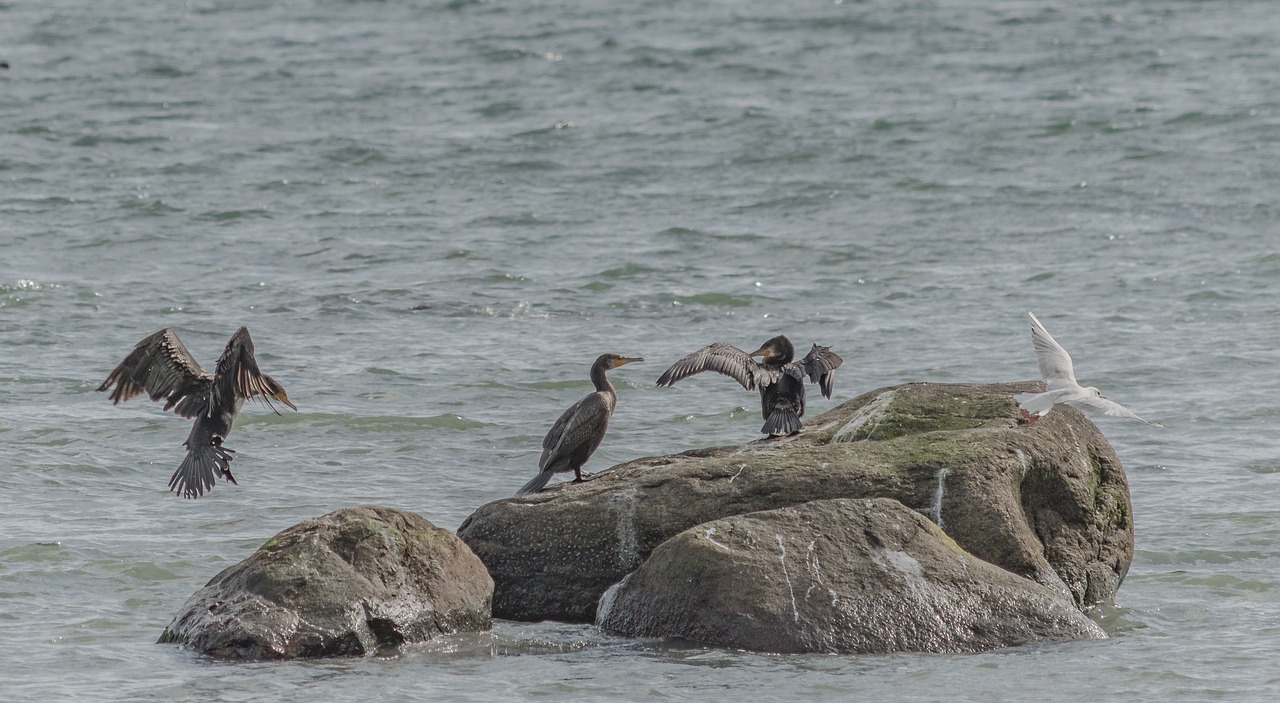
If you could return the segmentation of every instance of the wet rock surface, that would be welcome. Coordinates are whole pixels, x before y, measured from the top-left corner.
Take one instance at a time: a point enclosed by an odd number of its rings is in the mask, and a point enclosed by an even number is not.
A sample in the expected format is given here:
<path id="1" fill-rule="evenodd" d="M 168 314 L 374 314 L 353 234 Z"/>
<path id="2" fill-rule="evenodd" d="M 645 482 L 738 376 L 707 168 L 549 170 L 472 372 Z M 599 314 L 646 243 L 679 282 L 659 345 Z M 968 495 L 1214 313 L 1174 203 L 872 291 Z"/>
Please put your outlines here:
<path id="1" fill-rule="evenodd" d="M 925 517 L 892 499 L 824 499 L 794 507 L 739 515 L 698 525 L 662 543 L 641 567 L 603 595 L 597 624 L 619 634 L 679 638 L 711 645 L 779 653 L 971 652 L 1048 640 L 1105 638 L 1103 631 L 1058 592 L 970 556 Z"/>
<path id="2" fill-rule="evenodd" d="M 233 659 L 277 659 L 368 654 L 378 650 L 461 631 L 484 631 L 490 628 L 493 583 L 479 559 L 451 533 L 412 513 L 369 505 L 344 509 L 300 523 L 277 534 L 247 559 L 222 571 L 187 600 L 159 640 L 179 643 L 211 656 Z"/>
<path id="3" fill-rule="evenodd" d="M 484 562 L 495 582 L 494 616 L 512 620 L 594 622 L 600 595 L 640 566 L 662 542 L 698 524 L 736 515 L 828 499 L 889 497 L 930 517 L 970 554 L 1050 588 L 1082 607 L 1112 598 L 1132 561 L 1133 535 L 1127 481 L 1115 451 L 1088 418 L 1069 408 L 1059 408 L 1030 427 L 1022 423 L 1012 395 L 1041 388 L 1038 382 L 996 384 L 910 384 L 870 391 L 810 421 L 806 432 L 798 436 L 641 459 L 616 466 L 586 484 L 558 484 L 538 494 L 508 498 L 482 506 L 462 524 L 458 534 Z"/>

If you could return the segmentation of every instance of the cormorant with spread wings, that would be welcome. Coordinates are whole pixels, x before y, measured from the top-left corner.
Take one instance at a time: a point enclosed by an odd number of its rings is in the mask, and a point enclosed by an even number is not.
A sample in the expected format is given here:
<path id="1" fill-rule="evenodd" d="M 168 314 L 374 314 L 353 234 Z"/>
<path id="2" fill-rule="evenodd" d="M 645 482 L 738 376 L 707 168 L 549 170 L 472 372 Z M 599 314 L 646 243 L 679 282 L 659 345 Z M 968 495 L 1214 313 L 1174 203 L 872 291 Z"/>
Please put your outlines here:
<path id="1" fill-rule="evenodd" d="M 760 431 L 767 436 L 783 436 L 799 433 L 803 427 L 801 420 L 805 410 L 805 379 L 818 384 L 824 397 L 831 398 L 835 370 L 844 361 L 828 347 L 815 344 L 803 359 L 794 362 L 795 348 L 787 337 L 779 335 L 766 341 L 758 350 L 748 353 L 727 343 L 717 342 L 688 355 L 667 369 L 656 382 L 660 386 L 669 386 L 691 375 L 710 370 L 734 378 L 747 390 L 759 387 L 764 423 Z M 764 357 L 762 362 L 755 361 L 754 356 Z"/>
<path id="2" fill-rule="evenodd" d="M 172 410 L 181 417 L 196 419 L 184 445 L 188 448 L 185 458 L 170 479 L 169 488 L 185 498 L 197 498 L 213 488 L 217 476 L 236 484 L 229 467 L 233 451 L 222 446 L 245 399 L 258 398 L 279 415 L 271 400 L 277 400 L 296 411 L 280 384 L 260 371 L 254 356 L 253 343 L 247 327 L 242 327 L 231 337 L 211 374 L 201 367 L 171 328 L 165 328 L 143 339 L 96 390 L 105 391 L 115 386 L 110 396 L 113 405 L 146 392 L 153 401 L 165 401 L 164 411 Z"/>

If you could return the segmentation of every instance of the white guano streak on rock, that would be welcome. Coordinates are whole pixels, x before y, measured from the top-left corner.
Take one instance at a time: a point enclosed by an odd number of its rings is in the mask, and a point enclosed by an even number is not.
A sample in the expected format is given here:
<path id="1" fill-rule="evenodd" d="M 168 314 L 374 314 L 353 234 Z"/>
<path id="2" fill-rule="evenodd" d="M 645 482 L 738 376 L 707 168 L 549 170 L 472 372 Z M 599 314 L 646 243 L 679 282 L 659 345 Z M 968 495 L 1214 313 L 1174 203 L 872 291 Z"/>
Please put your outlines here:
<path id="1" fill-rule="evenodd" d="M 805 592 L 806 601 L 810 598 L 813 591 L 820 585 L 825 585 L 822 578 L 820 570 L 820 564 L 815 551 L 816 540 L 810 542 L 807 549 L 806 558 L 806 562 L 809 567 L 813 581 Z"/>
<path id="2" fill-rule="evenodd" d="M 1025 478 L 1030 468 L 1029 461 L 1025 453 L 1020 449 L 1014 447 L 1013 451 L 1020 464 L 1021 470 L 1021 477 Z"/>
<path id="3" fill-rule="evenodd" d="M 799 619 L 798 607 L 793 588 L 785 562 L 786 556 L 786 551 L 783 537 L 779 534 L 775 534 L 776 540 L 781 551 L 780 560 L 784 576 L 788 589 L 793 610 L 793 615 L 794 621 L 798 623 Z"/>
<path id="4" fill-rule="evenodd" d="M 945 490 L 945 481 L 950 472 L 948 468 L 944 467 L 937 472 L 937 485 L 933 497 L 930 516 L 939 528 L 944 528 L 944 525 L 941 512 Z"/>
<path id="5" fill-rule="evenodd" d="M 877 547 L 874 559 L 886 571 L 892 571 L 900 575 L 911 594 L 921 603 L 927 603 L 933 587 L 925 577 L 922 565 L 913 557 L 905 552 L 897 550 L 889 550 L 882 547 Z"/>
<path id="6" fill-rule="evenodd" d="M 615 512 L 617 521 L 616 532 L 619 564 L 625 568 L 633 568 L 639 564 L 638 545 L 636 530 L 636 501 L 637 491 L 635 487 L 631 487 L 626 490 L 610 498 L 609 505 L 611 511 Z"/>
<path id="7" fill-rule="evenodd" d="M 873 423 L 863 439 L 869 439 L 896 395 L 896 391 L 891 390 L 880 394 L 873 400 L 856 411 L 850 418 L 848 422 L 833 435 L 831 442 L 835 443 L 856 441 L 855 436 L 863 426 L 869 423 Z"/>
<path id="8" fill-rule="evenodd" d="M 738 472 L 730 478 L 729 483 L 733 483 L 734 479 L 735 481 L 749 465 L 745 464 L 740 465 Z"/>
<path id="9" fill-rule="evenodd" d="M 716 531 L 716 527 L 708 527 L 705 533 L 705 539 L 715 545 L 727 551 L 732 551 L 732 549 L 726 545 L 715 540 L 713 536 Z"/>

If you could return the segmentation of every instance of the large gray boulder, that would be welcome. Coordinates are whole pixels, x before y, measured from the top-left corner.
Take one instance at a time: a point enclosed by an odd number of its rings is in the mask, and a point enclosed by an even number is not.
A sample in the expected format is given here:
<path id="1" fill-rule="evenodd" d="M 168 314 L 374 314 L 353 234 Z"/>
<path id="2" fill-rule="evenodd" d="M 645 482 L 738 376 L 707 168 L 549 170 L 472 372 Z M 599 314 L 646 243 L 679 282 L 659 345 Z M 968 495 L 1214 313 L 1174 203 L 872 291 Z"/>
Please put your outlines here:
<path id="1" fill-rule="evenodd" d="M 379 506 L 367 505 L 344 509 L 299 523 L 276 535 L 245 560 L 222 571 L 188 599 L 158 641 L 182 643 L 204 654 L 231 659 L 278 659 L 368 654 L 383 648 L 427 640 L 444 633 L 490 630 L 493 583 L 480 560 L 455 536 L 415 514 Z"/>
<path id="2" fill-rule="evenodd" d="M 793 507 L 734 516 L 698 525 L 663 542 L 640 568 L 603 594 L 597 616 L 599 626 L 624 635 L 674 637 L 711 645 L 768 652 L 808 653 L 971 652 L 1048 640 L 1105 638 L 1103 631 L 1059 593 L 969 555 L 924 516 L 891 499 L 824 499 Z"/>
<path id="3" fill-rule="evenodd" d="M 484 562 L 495 581 L 494 616 L 507 619 L 594 622 L 599 595 L 640 566 L 660 543 L 695 525 L 738 514 L 785 507 L 820 499 L 889 497 L 932 518 L 968 553 L 1066 595 L 1081 607 L 1111 599 L 1127 571 L 1133 556 L 1131 510 L 1125 473 L 1110 444 L 1087 418 L 1071 408 L 1059 408 L 1030 427 L 1023 422 L 1012 395 L 1042 388 L 1038 382 L 998 384 L 909 384 L 868 392 L 810 421 L 807 430 L 798 436 L 640 459 L 616 466 L 586 484 L 562 483 L 536 494 L 503 499 L 480 507 L 461 525 L 458 534 Z"/>

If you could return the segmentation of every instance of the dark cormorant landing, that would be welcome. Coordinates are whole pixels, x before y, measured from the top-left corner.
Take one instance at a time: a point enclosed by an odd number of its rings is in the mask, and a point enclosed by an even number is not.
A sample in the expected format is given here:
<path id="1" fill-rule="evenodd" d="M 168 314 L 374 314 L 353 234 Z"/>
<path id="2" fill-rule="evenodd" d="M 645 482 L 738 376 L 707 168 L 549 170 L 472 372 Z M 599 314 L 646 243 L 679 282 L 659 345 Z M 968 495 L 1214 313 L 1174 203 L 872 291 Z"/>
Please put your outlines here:
<path id="1" fill-rule="evenodd" d="M 585 474 L 580 470 L 600 444 L 608 428 L 608 423 L 616 405 L 616 392 L 606 375 L 607 371 L 629 363 L 642 362 L 643 358 L 604 354 L 596 359 L 590 370 L 590 377 L 597 391 L 586 396 L 564 411 L 544 438 L 543 449 L 539 462 L 539 473 L 518 491 L 516 495 L 539 492 L 555 473 L 573 471 L 576 483 L 589 480 L 591 474 Z"/>
<path id="2" fill-rule="evenodd" d="M 103 392 L 116 385 L 110 397 L 114 405 L 146 391 L 153 401 L 165 400 L 164 411 L 172 410 L 181 417 L 196 419 L 185 444 L 188 449 L 186 456 L 170 479 L 169 488 L 185 498 L 197 498 L 213 488 L 217 476 L 236 484 L 229 467 L 233 451 L 222 446 L 245 399 L 258 398 L 279 415 L 271 400 L 277 400 L 296 411 L 280 384 L 260 371 L 254 357 L 253 343 L 247 328 L 241 327 L 231 338 L 219 359 L 212 374 L 204 370 L 185 347 L 173 330 L 166 328 L 143 339 L 97 390 Z"/>
<path id="3" fill-rule="evenodd" d="M 842 363 L 842 358 L 826 347 L 815 344 L 805 358 L 793 362 L 795 348 L 787 337 L 779 335 L 766 341 L 759 349 L 749 354 L 729 344 L 717 342 L 688 355 L 668 368 L 657 381 L 658 386 L 669 386 L 688 376 L 709 370 L 734 378 L 747 390 L 759 387 L 764 423 L 760 431 L 767 436 L 783 436 L 801 432 L 803 425 L 800 419 L 805 411 L 804 378 L 819 384 L 823 397 L 831 398 L 834 372 Z M 754 356 L 763 356 L 763 362 L 754 361 Z"/>

